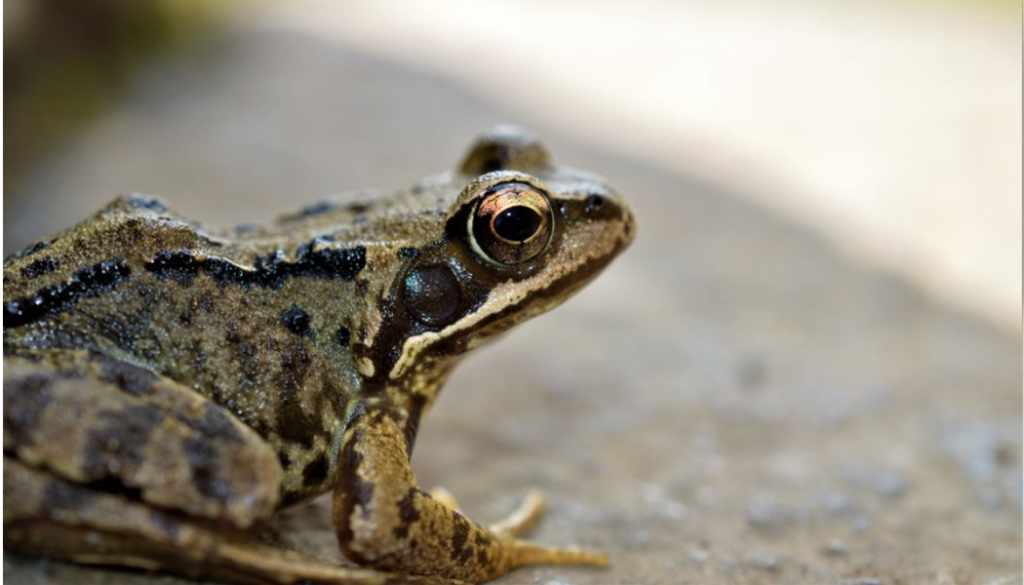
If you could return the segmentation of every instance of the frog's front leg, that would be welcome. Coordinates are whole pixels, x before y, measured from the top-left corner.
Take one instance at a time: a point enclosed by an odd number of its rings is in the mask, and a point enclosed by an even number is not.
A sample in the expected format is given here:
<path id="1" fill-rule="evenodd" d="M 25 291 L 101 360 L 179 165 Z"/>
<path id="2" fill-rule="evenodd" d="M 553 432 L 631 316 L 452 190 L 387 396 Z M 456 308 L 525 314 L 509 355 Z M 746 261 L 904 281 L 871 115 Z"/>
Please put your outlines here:
<path id="1" fill-rule="evenodd" d="M 334 496 L 334 523 L 343 552 L 354 561 L 380 569 L 448 578 L 480 583 L 494 579 L 519 566 L 538 564 L 559 564 L 604 566 L 608 562 L 604 555 L 573 548 L 549 548 L 518 540 L 514 537 L 530 525 L 544 502 L 534 497 L 498 532 L 478 524 L 419 488 L 408 459 L 405 435 L 399 425 L 388 413 L 359 407 L 347 428 L 340 456 L 340 474 Z"/>

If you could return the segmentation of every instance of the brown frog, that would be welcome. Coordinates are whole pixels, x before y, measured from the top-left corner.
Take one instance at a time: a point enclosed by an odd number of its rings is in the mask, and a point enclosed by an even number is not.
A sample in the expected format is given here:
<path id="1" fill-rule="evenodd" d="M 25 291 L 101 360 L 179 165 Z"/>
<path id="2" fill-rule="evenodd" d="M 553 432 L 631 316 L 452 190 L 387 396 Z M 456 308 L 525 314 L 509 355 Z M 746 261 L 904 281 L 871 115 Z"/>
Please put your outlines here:
<path id="1" fill-rule="evenodd" d="M 544 498 L 534 493 L 504 522 L 485 527 L 462 515 L 448 493 L 420 490 L 409 461 L 418 426 L 459 357 L 507 328 L 558 305 L 596 276 L 634 238 L 634 215 L 613 189 L 597 176 L 553 164 L 544 146 L 521 130 L 500 126 L 476 141 L 458 171 L 427 179 L 407 190 L 390 193 L 358 192 L 303 209 L 266 226 L 207 229 L 170 211 L 157 198 L 120 197 L 93 218 L 4 260 L 4 546 L 12 550 L 84 563 L 134 567 L 230 581 L 372 583 L 393 579 L 485 582 L 525 564 L 605 565 L 604 555 L 571 548 L 549 548 L 518 539 L 540 514 Z M 338 566 L 251 542 L 249 533 L 276 510 L 333 490 L 333 523 L 343 555 L 372 570 Z"/>

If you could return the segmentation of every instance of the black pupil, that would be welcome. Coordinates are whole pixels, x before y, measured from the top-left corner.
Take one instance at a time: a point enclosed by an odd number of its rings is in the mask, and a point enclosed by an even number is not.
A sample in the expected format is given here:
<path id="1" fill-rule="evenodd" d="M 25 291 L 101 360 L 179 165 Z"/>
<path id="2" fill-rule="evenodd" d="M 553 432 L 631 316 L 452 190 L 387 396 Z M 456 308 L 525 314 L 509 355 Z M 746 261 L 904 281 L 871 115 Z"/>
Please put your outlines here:
<path id="1" fill-rule="evenodd" d="M 504 210 L 496 216 L 493 222 L 495 233 L 506 240 L 521 242 L 527 240 L 536 233 L 542 221 L 542 217 L 533 209 L 525 206 L 513 206 Z"/>

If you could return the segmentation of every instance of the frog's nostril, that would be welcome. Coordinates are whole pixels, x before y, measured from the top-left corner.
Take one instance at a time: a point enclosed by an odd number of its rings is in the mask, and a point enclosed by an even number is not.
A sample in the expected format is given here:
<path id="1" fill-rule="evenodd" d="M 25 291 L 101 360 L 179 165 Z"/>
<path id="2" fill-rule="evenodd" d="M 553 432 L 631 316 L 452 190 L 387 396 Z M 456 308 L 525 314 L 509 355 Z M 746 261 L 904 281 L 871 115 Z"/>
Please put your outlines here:
<path id="1" fill-rule="evenodd" d="M 605 197 L 596 194 L 592 194 L 587 197 L 585 201 L 585 211 L 588 213 L 596 211 L 600 209 L 605 205 L 606 201 Z"/>

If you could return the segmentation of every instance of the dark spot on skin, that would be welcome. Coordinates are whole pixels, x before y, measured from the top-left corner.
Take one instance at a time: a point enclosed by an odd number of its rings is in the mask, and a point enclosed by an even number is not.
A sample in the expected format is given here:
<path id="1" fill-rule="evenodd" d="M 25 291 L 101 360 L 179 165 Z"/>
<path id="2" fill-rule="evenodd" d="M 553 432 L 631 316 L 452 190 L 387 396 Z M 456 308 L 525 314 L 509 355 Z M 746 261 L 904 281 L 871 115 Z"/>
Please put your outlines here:
<path id="1" fill-rule="evenodd" d="M 280 317 L 280 321 L 288 330 L 297 335 L 304 336 L 310 332 L 310 320 L 308 314 L 302 309 L 293 303 L 288 309 L 283 312 Z"/>
<path id="2" fill-rule="evenodd" d="M 146 209 L 158 213 L 162 213 L 167 211 L 167 207 L 166 204 L 157 198 L 137 195 L 133 195 L 129 197 L 128 201 L 131 206 L 138 209 Z"/>
<path id="3" fill-rule="evenodd" d="M 219 476 L 218 471 L 221 464 L 218 459 L 216 450 L 207 438 L 193 438 L 186 441 L 183 446 L 186 460 L 191 470 L 193 483 L 201 494 L 207 497 L 221 501 L 229 501 L 234 494 L 229 483 Z"/>
<path id="4" fill-rule="evenodd" d="M 418 488 L 412 487 L 407 494 L 399 501 L 398 508 L 399 516 L 401 523 L 395 527 L 394 532 L 395 538 L 400 539 L 404 539 L 408 536 L 411 525 L 420 520 L 420 514 L 415 506 L 416 499 L 421 493 Z"/>
<path id="5" fill-rule="evenodd" d="M 415 259 L 419 254 L 419 250 L 415 248 L 409 247 L 401 247 L 398 251 L 398 257 L 401 259 Z"/>
<path id="6" fill-rule="evenodd" d="M 464 554 L 464 548 L 466 544 L 470 528 L 469 521 L 459 513 L 454 513 L 452 517 L 453 531 L 451 545 L 451 559 L 457 562 Z"/>
<path id="7" fill-rule="evenodd" d="M 83 468 L 89 477 L 99 479 L 111 475 L 123 475 L 141 464 L 143 450 L 152 430 L 164 421 L 165 413 L 157 407 L 150 405 L 127 406 L 123 409 L 102 411 L 98 418 L 100 425 L 89 434 L 83 453 Z"/>
<path id="8" fill-rule="evenodd" d="M 314 436 L 321 431 L 318 416 L 305 413 L 299 399 L 300 394 L 310 370 L 312 359 L 303 341 L 297 339 L 290 346 L 280 349 L 280 369 L 273 382 L 280 390 L 279 395 L 278 414 L 279 422 L 277 430 L 281 438 L 289 442 L 297 442 L 307 449 L 312 447 Z"/>
<path id="9" fill-rule="evenodd" d="M 283 451 L 279 450 L 277 454 L 278 459 L 281 466 L 283 470 L 287 470 L 290 466 L 292 462 L 288 454 Z"/>
<path id="10" fill-rule="evenodd" d="M 225 339 L 229 344 L 240 367 L 241 378 L 239 382 L 241 387 L 246 388 L 255 386 L 260 378 L 261 373 L 260 354 L 258 347 L 254 344 L 244 340 L 237 326 L 230 324 Z"/>
<path id="11" fill-rule="evenodd" d="M 357 487 L 356 494 L 356 503 L 362 508 L 362 515 L 364 519 L 369 519 L 372 515 L 371 504 L 375 486 L 371 483 L 364 482 L 360 482 Z"/>
<path id="12" fill-rule="evenodd" d="M 336 208 L 336 204 L 329 201 L 321 201 L 309 205 L 302 208 L 298 211 L 283 218 L 283 221 L 294 221 L 323 214 Z"/>
<path id="13" fill-rule="evenodd" d="M 313 487 L 321 485 L 326 479 L 328 474 L 329 468 L 328 462 L 325 454 L 321 454 L 315 459 L 303 468 L 303 483 L 305 487 Z"/>
<path id="14" fill-rule="evenodd" d="M 347 209 L 352 213 L 361 214 L 366 212 L 370 210 L 373 206 L 373 201 L 355 201 L 347 205 Z"/>
<path id="15" fill-rule="evenodd" d="M 42 506 L 44 513 L 51 516 L 62 511 L 80 511 L 94 501 L 96 494 L 84 487 L 57 480 L 53 480 L 45 485 L 42 501 Z"/>
<path id="16" fill-rule="evenodd" d="M 414 444 L 418 432 L 418 428 L 423 411 L 427 403 L 427 396 L 417 393 L 410 397 L 408 412 L 408 416 L 405 422 L 405 433 L 407 455 L 411 458 Z"/>
<path id="17" fill-rule="evenodd" d="M 142 490 L 126 486 L 118 477 L 108 476 L 82 485 L 92 492 L 97 492 L 120 495 L 130 500 L 138 501 L 142 501 Z"/>
<path id="18" fill-rule="evenodd" d="M 219 257 L 209 257 L 198 261 L 189 251 L 159 252 L 144 268 L 162 280 L 174 280 L 183 286 L 190 286 L 196 275 L 202 271 L 220 285 L 254 286 L 275 289 L 282 287 L 290 278 L 303 277 L 327 280 L 351 281 L 366 265 L 366 249 L 362 245 L 350 249 L 326 248 L 314 250 L 310 244 L 299 249 L 299 258 L 295 261 L 286 261 L 280 251 L 256 260 L 252 269 L 245 269 Z"/>
<path id="19" fill-rule="evenodd" d="M 342 327 L 336 332 L 335 339 L 339 346 L 343 349 L 348 349 L 351 341 L 351 335 L 349 329 Z"/>
<path id="20" fill-rule="evenodd" d="M 22 326 L 71 309 L 83 298 L 92 298 L 111 290 L 129 279 L 131 271 L 129 267 L 123 260 L 108 260 L 75 272 L 67 282 L 44 287 L 31 297 L 11 301 L 4 304 L 4 329 Z"/>
<path id="21" fill-rule="evenodd" d="M 197 418 L 190 417 L 183 414 L 176 418 L 192 429 L 201 434 L 203 438 L 209 441 L 215 440 L 239 444 L 243 443 L 243 438 L 234 420 L 222 407 L 210 402 L 206 402 L 203 407 L 203 413 L 201 417 Z"/>
<path id="22" fill-rule="evenodd" d="M 33 261 L 29 264 L 21 269 L 22 276 L 27 279 L 33 279 L 54 271 L 58 266 L 56 261 L 49 257 L 45 257 Z"/>
<path id="23" fill-rule="evenodd" d="M 30 439 L 32 431 L 37 427 L 42 413 L 52 401 L 52 397 L 49 387 L 52 381 L 50 376 L 43 374 L 32 374 L 22 378 L 11 380 L 4 380 L 3 386 L 4 402 L 3 415 L 5 435 L 11 434 L 17 446 L 25 445 Z"/>
<path id="24" fill-rule="evenodd" d="M 100 379 L 113 385 L 131 395 L 140 396 L 151 394 L 158 378 L 154 373 L 146 369 L 101 355 L 93 354 L 92 359 L 101 365 L 102 370 Z"/>

